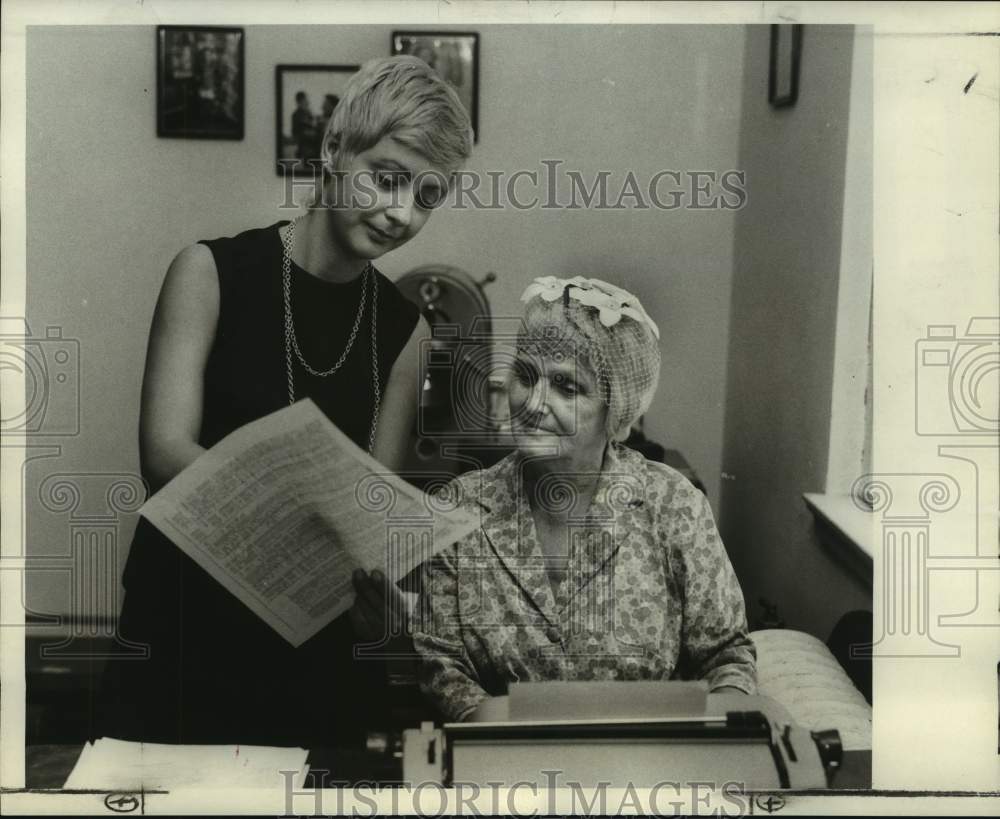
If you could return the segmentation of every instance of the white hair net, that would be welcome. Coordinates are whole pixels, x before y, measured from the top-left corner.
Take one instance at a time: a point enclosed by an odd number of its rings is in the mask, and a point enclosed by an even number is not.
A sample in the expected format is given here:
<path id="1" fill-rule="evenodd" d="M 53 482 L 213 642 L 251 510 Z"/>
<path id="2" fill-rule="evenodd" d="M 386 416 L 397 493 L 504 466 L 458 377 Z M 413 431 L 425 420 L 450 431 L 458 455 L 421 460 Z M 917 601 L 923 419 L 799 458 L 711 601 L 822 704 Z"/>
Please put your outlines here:
<path id="1" fill-rule="evenodd" d="M 606 430 L 609 438 L 624 439 L 635 421 L 648 410 L 657 387 L 660 369 L 659 330 L 635 296 L 622 289 L 597 279 L 544 277 L 535 279 L 520 297 L 526 304 L 524 322 L 517 344 L 519 350 L 538 356 L 573 355 L 593 371 L 598 381 L 602 398 L 608 407 Z"/>

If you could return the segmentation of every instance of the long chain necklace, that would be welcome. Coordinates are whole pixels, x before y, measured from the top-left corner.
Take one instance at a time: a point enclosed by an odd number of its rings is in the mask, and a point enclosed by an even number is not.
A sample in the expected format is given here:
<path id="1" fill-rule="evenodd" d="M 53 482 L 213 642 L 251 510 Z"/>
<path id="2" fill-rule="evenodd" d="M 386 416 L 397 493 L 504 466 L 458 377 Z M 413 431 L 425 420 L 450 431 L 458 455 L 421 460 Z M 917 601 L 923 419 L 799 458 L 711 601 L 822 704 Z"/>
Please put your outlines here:
<path id="1" fill-rule="evenodd" d="M 368 454 L 373 454 L 381 396 L 377 349 L 377 334 L 376 325 L 378 284 L 372 265 L 368 262 L 363 273 L 358 311 L 344 351 L 331 368 L 322 371 L 314 369 L 305 359 L 298 344 L 294 324 L 291 301 L 291 258 L 296 220 L 292 220 L 289 224 L 282 242 L 283 249 L 282 274 L 284 309 L 286 373 L 289 405 L 295 403 L 294 370 L 292 356 L 293 352 L 304 369 L 314 377 L 327 377 L 337 372 L 344 363 L 354 344 L 365 310 L 367 299 L 366 295 L 370 282 L 372 294 L 371 344 L 374 402 L 368 445 Z"/>

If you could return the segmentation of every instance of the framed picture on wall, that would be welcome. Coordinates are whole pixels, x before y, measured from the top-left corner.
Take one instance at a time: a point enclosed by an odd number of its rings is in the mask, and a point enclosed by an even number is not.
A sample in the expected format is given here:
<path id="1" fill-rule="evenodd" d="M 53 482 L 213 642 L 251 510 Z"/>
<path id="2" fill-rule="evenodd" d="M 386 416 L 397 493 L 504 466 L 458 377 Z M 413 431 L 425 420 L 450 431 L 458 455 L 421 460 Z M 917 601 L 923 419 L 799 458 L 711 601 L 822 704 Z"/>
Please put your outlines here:
<path id="1" fill-rule="evenodd" d="M 768 102 L 775 108 L 792 107 L 798 99 L 803 30 L 803 24 L 772 24 L 771 29 L 768 92 Z"/>
<path id="2" fill-rule="evenodd" d="M 320 171 L 322 141 L 328 123 L 349 79 L 359 69 L 357 65 L 280 64 L 276 68 L 276 170 L 279 175 L 313 176 Z"/>
<path id="3" fill-rule="evenodd" d="M 157 137 L 242 140 L 244 136 L 244 33 L 242 28 L 199 26 L 159 26 L 156 31 L 157 45 Z"/>
<path id="4" fill-rule="evenodd" d="M 474 33 L 417 31 L 397 31 L 392 33 L 392 55 L 409 54 L 423 59 L 456 89 L 469 114 L 476 143 L 479 139 L 478 105 L 479 59 L 479 34 Z"/>

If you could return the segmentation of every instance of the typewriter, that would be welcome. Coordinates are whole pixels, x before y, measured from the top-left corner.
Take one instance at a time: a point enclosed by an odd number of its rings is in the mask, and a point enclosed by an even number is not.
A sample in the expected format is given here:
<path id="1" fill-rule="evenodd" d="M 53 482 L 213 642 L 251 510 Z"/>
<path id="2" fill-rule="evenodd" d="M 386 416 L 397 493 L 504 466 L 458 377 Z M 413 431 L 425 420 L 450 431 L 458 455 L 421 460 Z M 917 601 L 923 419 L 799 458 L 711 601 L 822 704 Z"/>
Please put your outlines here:
<path id="1" fill-rule="evenodd" d="M 736 695 L 708 695 L 703 683 L 614 683 L 532 683 L 512 685 L 505 715 L 483 721 L 424 725 L 402 732 L 402 780 L 411 784 L 434 782 L 447 786 L 465 782 L 483 785 L 499 781 L 536 783 L 541 789 L 571 782 L 584 787 L 598 786 L 651 788 L 665 782 L 733 783 L 746 790 L 827 789 L 843 755 L 837 730 L 813 731 L 775 720 L 773 702 L 759 697 Z"/>

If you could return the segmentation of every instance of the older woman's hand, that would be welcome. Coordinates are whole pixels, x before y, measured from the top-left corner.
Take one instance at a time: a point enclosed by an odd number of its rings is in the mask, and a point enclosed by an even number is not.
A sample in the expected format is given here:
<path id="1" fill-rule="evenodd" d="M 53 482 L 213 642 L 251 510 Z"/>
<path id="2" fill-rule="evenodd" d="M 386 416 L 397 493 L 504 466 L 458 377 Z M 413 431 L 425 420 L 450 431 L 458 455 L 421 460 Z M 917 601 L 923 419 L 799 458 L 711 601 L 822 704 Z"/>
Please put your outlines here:
<path id="1" fill-rule="evenodd" d="M 377 642 L 387 639 L 404 637 L 407 633 L 408 621 L 408 612 L 405 598 L 402 592 L 380 571 L 373 571 L 370 575 L 359 569 L 353 573 L 352 580 L 356 593 L 356 601 L 349 611 L 349 616 L 357 638 L 364 642 Z"/>

